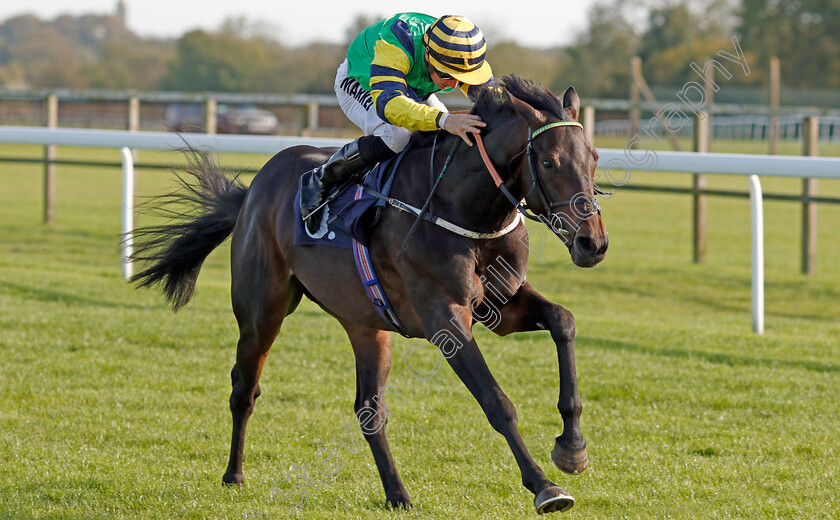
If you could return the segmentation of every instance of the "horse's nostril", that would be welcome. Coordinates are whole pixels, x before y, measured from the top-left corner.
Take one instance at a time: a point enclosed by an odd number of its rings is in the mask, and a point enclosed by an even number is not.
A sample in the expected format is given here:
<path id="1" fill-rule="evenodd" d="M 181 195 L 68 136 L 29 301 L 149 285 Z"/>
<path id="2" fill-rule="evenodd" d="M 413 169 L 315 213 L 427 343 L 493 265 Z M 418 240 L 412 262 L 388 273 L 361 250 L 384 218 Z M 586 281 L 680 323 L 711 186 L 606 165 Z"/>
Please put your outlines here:
<path id="1" fill-rule="evenodd" d="M 595 243 L 591 238 L 584 236 L 578 236 L 575 240 L 575 244 L 578 249 L 580 253 L 587 255 L 593 255 L 596 253 L 597 247 Z"/>
<path id="2" fill-rule="evenodd" d="M 600 247 L 597 252 L 598 255 L 602 255 L 605 254 L 608 248 L 609 243 L 608 239 L 604 239 L 601 246 Z"/>

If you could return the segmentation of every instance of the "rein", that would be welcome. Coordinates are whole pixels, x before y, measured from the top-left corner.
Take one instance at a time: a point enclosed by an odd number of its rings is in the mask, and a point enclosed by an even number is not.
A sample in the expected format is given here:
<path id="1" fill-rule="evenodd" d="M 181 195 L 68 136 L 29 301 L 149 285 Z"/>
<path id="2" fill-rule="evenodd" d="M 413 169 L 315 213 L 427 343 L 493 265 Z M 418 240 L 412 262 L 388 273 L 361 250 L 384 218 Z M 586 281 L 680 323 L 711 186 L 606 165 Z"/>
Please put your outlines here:
<path id="1" fill-rule="evenodd" d="M 555 207 L 583 205 L 584 211 L 581 215 L 575 227 L 577 229 L 583 221 L 596 214 L 600 214 L 600 207 L 597 200 L 584 196 L 562 201 L 551 201 L 545 189 L 533 147 L 532 143 L 537 136 L 550 129 L 561 127 L 577 127 L 583 129 L 582 124 L 576 121 L 562 121 L 548 124 L 532 132 L 524 150 L 515 155 L 527 154 L 532 172 L 533 181 L 530 193 L 536 189 L 546 209 L 546 215 L 533 213 L 527 205 L 523 204 L 523 200 L 517 200 L 506 186 L 489 157 L 480 134 L 474 134 L 476 139 L 481 157 L 495 184 L 502 192 L 520 214 L 531 220 L 551 224 L 552 229 L 563 235 L 569 235 L 574 233 L 562 227 L 556 228 L 552 222 L 554 217 L 558 216 L 553 211 Z"/>
<path id="2" fill-rule="evenodd" d="M 397 209 L 417 216 L 395 258 L 398 263 L 409 245 L 420 222 L 425 220 L 456 234 L 473 239 L 494 239 L 506 235 L 515 229 L 523 220 L 521 215 L 503 228 L 497 231 L 488 233 L 472 231 L 459 226 L 439 217 L 430 214 L 430 209 L 433 197 L 461 141 L 457 140 L 452 148 L 445 161 L 440 173 L 431 188 L 430 193 L 421 209 L 415 207 L 402 201 L 389 197 L 370 189 L 365 190 L 370 194 Z M 435 145 L 437 138 L 437 133 L 431 150 L 430 167 L 430 173 L 434 180 L 434 165 Z M 483 151 L 483 144 L 479 134 L 474 134 L 480 147 Z M 491 168 L 493 167 L 487 158 L 484 162 Z M 493 168 L 491 173 L 495 173 L 495 177 L 500 179 L 497 174 Z M 484 151 L 482 156 L 486 158 L 486 151 Z"/>
<path id="3" fill-rule="evenodd" d="M 422 208 L 416 212 L 417 217 L 409 231 L 395 259 L 398 263 L 407 249 L 420 222 L 425 218 L 430 206 L 433 197 L 460 143 L 460 141 L 456 141 L 446 159 L 440 173 L 431 189 L 428 197 Z M 433 174 L 435 143 L 433 143 L 431 154 L 430 172 Z"/>
<path id="4" fill-rule="evenodd" d="M 501 237 L 511 232 L 524 220 L 521 214 L 505 227 L 495 232 L 478 232 L 469 230 L 429 213 L 421 214 L 421 210 L 409 204 L 382 194 L 366 187 L 365 192 L 386 203 L 396 209 L 416 216 L 418 220 L 422 219 L 449 231 L 468 238 L 477 239 L 492 239 Z"/>

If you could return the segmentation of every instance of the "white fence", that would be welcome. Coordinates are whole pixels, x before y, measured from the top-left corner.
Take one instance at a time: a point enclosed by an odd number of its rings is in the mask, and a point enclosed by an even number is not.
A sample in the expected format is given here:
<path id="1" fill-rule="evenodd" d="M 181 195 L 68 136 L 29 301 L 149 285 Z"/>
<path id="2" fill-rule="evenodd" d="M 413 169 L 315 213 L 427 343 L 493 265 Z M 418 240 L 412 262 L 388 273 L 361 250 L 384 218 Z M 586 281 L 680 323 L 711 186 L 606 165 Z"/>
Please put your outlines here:
<path id="1" fill-rule="evenodd" d="M 743 175 L 748 177 L 751 203 L 753 331 L 764 333 L 764 261 L 762 192 L 759 175 L 784 177 L 840 179 L 840 159 L 835 158 L 680 152 L 634 152 L 630 156 L 625 150 L 611 149 L 599 149 L 600 165 L 612 169 L 619 165 L 652 171 Z M 326 147 L 343 145 L 346 141 L 340 139 L 289 137 L 266 137 L 196 134 L 175 135 L 171 133 L 65 129 L 51 129 L 27 127 L 0 127 L 0 143 L 78 146 L 121 149 L 123 164 L 123 231 L 129 237 L 133 227 L 133 159 L 129 149 L 169 150 L 187 145 L 199 150 L 245 153 L 274 153 L 288 147 L 301 144 Z M 132 246 L 130 237 L 123 247 L 123 275 L 127 278 L 131 276 L 130 256 Z"/>
<path id="2" fill-rule="evenodd" d="M 713 138 L 721 139 L 767 140 L 771 134 L 772 119 L 768 115 L 715 115 L 712 120 Z M 628 119 L 614 119 L 594 122 L 594 134 L 604 136 L 619 136 L 630 137 L 632 130 L 632 122 Z M 803 117 L 798 114 L 778 116 L 778 135 L 781 140 L 800 140 L 802 136 Z M 822 116 L 819 122 L 818 139 L 825 142 L 840 143 L 840 116 Z M 685 125 L 674 133 L 682 137 L 690 137 L 694 135 L 693 125 Z M 646 127 L 645 131 L 651 131 L 661 135 L 665 134 L 660 124 L 655 128 Z"/>

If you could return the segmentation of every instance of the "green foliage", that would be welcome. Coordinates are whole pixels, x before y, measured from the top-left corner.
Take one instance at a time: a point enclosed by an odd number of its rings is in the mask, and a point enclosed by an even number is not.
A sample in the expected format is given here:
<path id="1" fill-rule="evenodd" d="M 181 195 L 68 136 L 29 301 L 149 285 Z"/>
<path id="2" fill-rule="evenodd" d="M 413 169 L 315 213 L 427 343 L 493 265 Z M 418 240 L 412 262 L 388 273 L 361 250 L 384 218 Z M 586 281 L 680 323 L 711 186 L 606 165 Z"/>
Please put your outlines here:
<path id="1" fill-rule="evenodd" d="M 704 14 L 691 11 L 687 3 L 677 3 L 651 9 L 648 19 L 648 28 L 640 39 L 637 55 L 642 59 L 644 76 L 650 84 L 663 85 L 677 85 L 693 79 L 695 73 L 687 66 L 693 62 L 701 64 L 714 57 L 719 50 L 730 52 L 732 46 L 728 38 L 728 34 L 717 25 L 704 26 Z"/>
<path id="2" fill-rule="evenodd" d="M 538 81 L 548 86 L 552 86 L 557 77 L 565 52 L 560 49 L 543 50 L 524 47 L 512 41 L 500 41 L 489 46 L 488 54 L 491 58 L 491 63 L 495 77 L 502 77 L 508 74 L 516 74 L 534 81 Z"/>
<path id="3" fill-rule="evenodd" d="M 263 20 L 251 20 L 244 16 L 236 16 L 225 19 L 220 26 L 219 32 L 232 34 L 244 40 L 256 40 L 266 43 L 277 42 L 278 35 L 280 34 L 280 29 L 271 23 Z"/>
<path id="4" fill-rule="evenodd" d="M 63 16 L 48 23 L 31 16 L 15 17 L 0 24 L 0 41 L 6 50 L 0 58 L 0 84 L 39 87 L 159 88 L 161 79 L 174 48 L 170 43 L 153 40 L 141 40 L 128 31 L 120 21 L 113 17 L 88 15 L 79 17 Z"/>
<path id="5" fill-rule="evenodd" d="M 346 48 L 339 45 L 317 43 L 302 47 L 286 49 L 281 55 L 275 56 L 270 67 L 263 71 L 263 85 L 270 91 L 334 94 L 333 86 L 337 67 L 344 60 Z"/>
<path id="6" fill-rule="evenodd" d="M 12 47 L 15 61 L 24 64 L 28 80 L 38 85 L 49 87 L 80 87 L 85 86 L 84 80 L 79 73 L 79 57 L 66 37 L 61 33 L 50 27 L 43 26 L 35 28 L 23 34 L 20 40 L 14 43 Z"/>
<path id="7" fill-rule="evenodd" d="M 628 74 L 630 59 L 634 54 L 638 44 L 638 38 L 632 26 L 615 6 L 596 4 L 591 9 L 589 15 L 589 26 L 586 31 L 580 38 L 580 42 L 567 48 L 567 57 L 562 58 L 563 65 L 552 82 L 552 89 L 559 90 L 571 84 L 580 92 L 587 96 L 600 97 L 625 97 L 629 89 Z"/>
<path id="8" fill-rule="evenodd" d="M 658 51 L 671 47 L 688 45 L 694 40 L 701 36 L 698 26 L 698 18 L 693 15 L 686 4 L 674 4 L 663 7 L 651 9 L 649 16 L 649 28 L 644 34 L 640 42 L 638 54 L 643 60 Z"/>
<path id="9" fill-rule="evenodd" d="M 101 58 L 95 62 L 83 67 L 82 74 L 87 80 L 89 87 L 96 88 L 121 89 L 137 89 L 156 90 L 160 87 L 168 65 L 172 58 L 171 45 L 150 43 L 139 46 L 130 42 L 118 39 L 110 39 L 104 43 Z"/>
<path id="10" fill-rule="evenodd" d="M 780 65 L 785 83 L 796 86 L 819 86 L 836 88 L 840 87 L 840 13 L 840 0 L 742 0 L 741 21 L 738 30 L 743 36 L 744 46 L 752 49 L 764 66 L 773 55 L 780 59 Z M 767 73 L 759 71 L 761 76 Z"/>
<path id="11" fill-rule="evenodd" d="M 178 41 L 176 57 L 163 81 L 167 89 L 187 91 L 254 91 L 255 81 L 261 72 L 268 64 L 265 48 L 257 43 L 244 40 L 230 33 L 220 33 L 214 34 L 199 30 L 195 30 L 186 34 Z"/>

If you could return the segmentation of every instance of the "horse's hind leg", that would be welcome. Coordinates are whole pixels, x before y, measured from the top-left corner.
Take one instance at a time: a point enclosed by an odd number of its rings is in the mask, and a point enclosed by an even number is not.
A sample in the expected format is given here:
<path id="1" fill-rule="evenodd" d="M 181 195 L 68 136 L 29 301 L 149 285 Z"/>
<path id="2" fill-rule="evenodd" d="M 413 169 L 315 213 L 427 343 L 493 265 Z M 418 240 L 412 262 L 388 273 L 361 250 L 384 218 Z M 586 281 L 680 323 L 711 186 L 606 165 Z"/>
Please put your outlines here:
<path id="1" fill-rule="evenodd" d="M 387 397 L 393 406 L 395 400 L 401 401 L 402 397 L 392 389 L 385 386 L 391 365 L 391 349 L 390 332 L 356 327 L 343 322 L 354 350 L 356 365 L 357 392 L 354 407 L 363 435 L 371 448 L 384 488 L 387 504 L 392 507 L 403 508 L 411 507 L 409 496 L 399 476 L 386 438 L 385 426 L 390 412 L 384 401 Z"/>
<path id="2" fill-rule="evenodd" d="M 278 252 L 271 250 L 268 243 L 256 244 L 250 243 L 246 249 L 252 257 L 248 261 L 238 260 L 235 247 L 232 265 L 232 301 L 240 332 L 235 363 L 231 373 L 232 389 L 230 400 L 233 424 L 229 464 L 223 478 L 223 483 L 241 485 L 244 479 L 242 467 L 246 426 L 260 392 L 258 383 L 262 368 L 271 346 L 279 331 L 284 318 L 300 301 L 302 290 L 300 284 L 291 274 L 285 261 Z"/>

